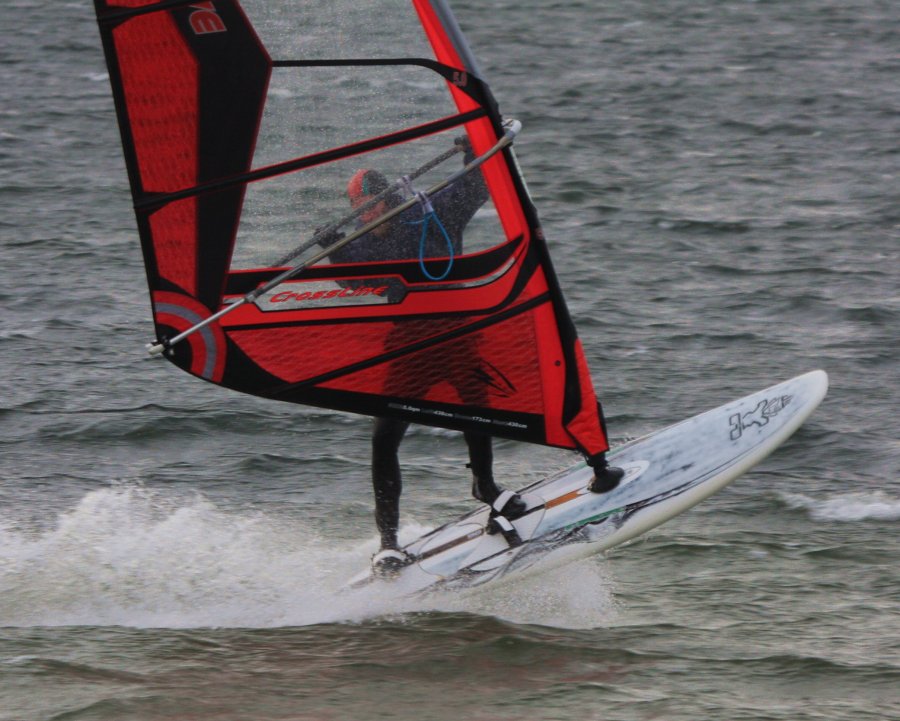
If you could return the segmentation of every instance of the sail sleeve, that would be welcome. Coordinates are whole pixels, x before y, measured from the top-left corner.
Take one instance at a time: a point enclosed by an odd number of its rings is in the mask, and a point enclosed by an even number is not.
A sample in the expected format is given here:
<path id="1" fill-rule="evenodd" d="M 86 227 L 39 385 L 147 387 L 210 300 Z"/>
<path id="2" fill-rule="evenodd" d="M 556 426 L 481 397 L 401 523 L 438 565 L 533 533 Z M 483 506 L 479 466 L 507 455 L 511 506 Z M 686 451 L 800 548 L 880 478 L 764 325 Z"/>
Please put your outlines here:
<path id="1" fill-rule="evenodd" d="M 536 214 L 510 146 L 504 148 L 509 129 L 449 7 L 439 0 L 392 2 L 376 20 L 366 7 L 311 1 L 277 14 L 265 2 L 152 0 L 95 0 L 120 126 L 152 300 L 157 339 L 186 338 L 168 346 L 166 357 L 178 367 L 210 382 L 263 397 L 498 436 L 595 453 L 608 449 L 601 413 L 585 357 L 567 309 Z"/>

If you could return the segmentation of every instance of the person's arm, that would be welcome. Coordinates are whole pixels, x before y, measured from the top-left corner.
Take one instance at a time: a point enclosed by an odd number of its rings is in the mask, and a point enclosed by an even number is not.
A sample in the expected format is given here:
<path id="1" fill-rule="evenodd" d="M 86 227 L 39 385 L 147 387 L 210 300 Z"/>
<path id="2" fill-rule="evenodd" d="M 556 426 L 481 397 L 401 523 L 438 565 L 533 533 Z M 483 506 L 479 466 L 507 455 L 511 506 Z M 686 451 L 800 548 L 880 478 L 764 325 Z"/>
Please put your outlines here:
<path id="1" fill-rule="evenodd" d="M 457 180 L 454 184 L 437 195 L 432 202 L 435 212 L 452 240 L 455 253 L 462 253 L 462 235 L 465 227 L 477 211 L 490 197 L 480 168 L 476 168 Z M 464 165 L 473 161 L 475 156 L 467 137 L 463 135 L 454 142 L 464 147 Z"/>
<path id="2" fill-rule="evenodd" d="M 466 223 L 487 200 L 489 196 L 487 187 L 480 168 L 476 168 L 463 176 L 458 182 L 458 201 L 461 208 L 470 209 L 470 213 L 466 219 Z M 467 165 L 475 160 L 475 155 L 468 137 L 464 135 L 457 138 L 454 142 L 464 148 L 463 166 Z"/>

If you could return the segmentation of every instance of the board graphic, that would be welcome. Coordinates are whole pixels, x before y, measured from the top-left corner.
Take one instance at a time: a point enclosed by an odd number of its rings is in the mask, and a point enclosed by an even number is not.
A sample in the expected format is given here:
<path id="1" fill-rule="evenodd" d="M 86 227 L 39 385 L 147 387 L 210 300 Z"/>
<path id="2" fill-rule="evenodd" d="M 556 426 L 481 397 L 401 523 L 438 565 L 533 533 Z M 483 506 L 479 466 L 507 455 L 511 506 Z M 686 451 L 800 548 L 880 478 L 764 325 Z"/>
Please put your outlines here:
<path id="1" fill-rule="evenodd" d="M 544 570 L 617 546 L 682 513 L 748 471 L 788 439 L 817 407 L 827 393 L 828 381 L 825 371 L 813 371 L 698 415 L 617 448 L 610 455 L 610 462 L 627 471 L 622 483 L 611 492 L 596 495 L 586 489 L 593 472 L 583 463 L 520 490 L 528 504 L 529 513 L 513 522 L 522 544 L 510 544 L 500 533 L 488 533 L 489 508 L 483 507 L 428 533 L 403 549 L 417 560 L 390 579 L 378 579 L 368 570 L 351 581 L 351 588 L 372 584 L 391 584 L 396 592 L 405 595 L 444 589 L 464 589 Z"/>

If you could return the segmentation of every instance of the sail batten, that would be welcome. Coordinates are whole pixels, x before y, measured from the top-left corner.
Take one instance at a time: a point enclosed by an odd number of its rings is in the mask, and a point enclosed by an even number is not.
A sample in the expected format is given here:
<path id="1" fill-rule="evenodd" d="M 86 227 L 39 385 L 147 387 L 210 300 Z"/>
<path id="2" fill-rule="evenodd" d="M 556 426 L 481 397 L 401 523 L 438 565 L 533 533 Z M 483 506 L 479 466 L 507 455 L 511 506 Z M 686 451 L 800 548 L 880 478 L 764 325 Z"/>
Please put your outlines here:
<path id="1" fill-rule="evenodd" d="M 94 0 L 121 131 L 159 341 L 184 337 L 180 344 L 163 343 L 168 361 L 209 382 L 259 396 L 371 415 L 386 416 L 597 453 L 608 447 L 590 375 L 547 250 L 537 216 L 518 169 L 500 110 L 448 5 L 440 0 L 393 3 L 375 34 L 364 8 L 340 9 L 332 2 L 286 5 L 285 14 L 303 12 L 302 33 L 273 21 L 266 3 L 232 0 Z M 349 180 L 365 176 L 374 186 L 351 186 Z M 284 56 L 299 60 L 272 60 L 270 43 Z M 280 267 L 297 256 L 295 268 Z"/>
<path id="2" fill-rule="evenodd" d="M 135 209 L 142 211 L 152 211 L 171 202 L 236 187 L 242 187 L 249 183 L 255 182 L 380 149 L 391 145 L 456 127 L 484 116 L 484 111 L 475 110 L 447 117 L 429 124 L 415 128 L 404 129 L 390 135 L 358 142 L 344 147 L 331 149 L 312 155 L 294 159 L 277 164 L 249 171 L 236 176 L 219 178 L 208 182 L 166 193 L 150 194 L 135 203 Z"/>

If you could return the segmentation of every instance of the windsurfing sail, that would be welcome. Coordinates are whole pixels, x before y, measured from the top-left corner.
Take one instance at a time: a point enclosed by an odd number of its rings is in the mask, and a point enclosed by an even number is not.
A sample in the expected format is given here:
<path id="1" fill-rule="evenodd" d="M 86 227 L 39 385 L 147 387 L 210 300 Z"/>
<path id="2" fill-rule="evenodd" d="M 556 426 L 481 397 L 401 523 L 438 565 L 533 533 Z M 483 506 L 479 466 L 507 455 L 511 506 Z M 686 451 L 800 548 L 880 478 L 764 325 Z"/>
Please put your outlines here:
<path id="1" fill-rule="evenodd" d="M 94 0 L 113 91 L 150 290 L 157 345 L 174 365 L 210 382 L 263 397 L 581 450 L 589 456 L 608 449 L 603 420 L 582 350 L 556 278 L 542 231 L 510 144 L 518 126 L 505 121 L 449 7 L 442 0 L 281 2 L 258 0 Z"/>

